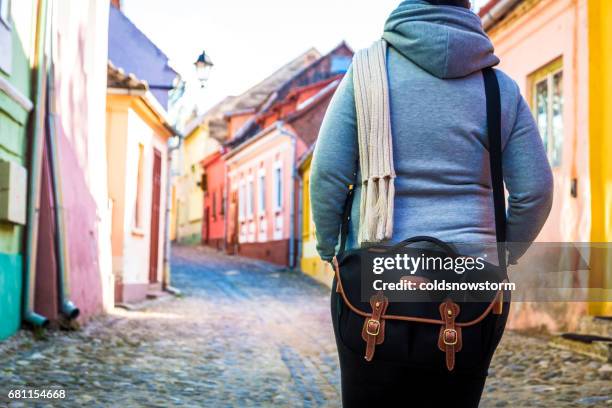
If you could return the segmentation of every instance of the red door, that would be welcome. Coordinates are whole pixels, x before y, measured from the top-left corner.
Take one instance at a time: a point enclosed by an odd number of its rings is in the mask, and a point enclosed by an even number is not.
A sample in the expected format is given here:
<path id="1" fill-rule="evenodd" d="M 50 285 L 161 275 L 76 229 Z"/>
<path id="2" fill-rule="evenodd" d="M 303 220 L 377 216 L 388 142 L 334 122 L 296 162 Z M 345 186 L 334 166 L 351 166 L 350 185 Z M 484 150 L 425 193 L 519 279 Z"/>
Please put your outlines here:
<path id="1" fill-rule="evenodd" d="M 161 152 L 154 148 L 153 176 L 152 185 L 152 207 L 151 220 L 150 243 L 150 256 L 149 279 L 150 283 L 158 283 L 159 242 L 160 222 L 161 185 L 161 179 L 162 159 Z"/>
<path id="2" fill-rule="evenodd" d="M 204 242 L 205 244 L 209 244 L 210 236 L 210 224 L 211 222 L 210 207 L 207 206 L 205 209 L 204 220 L 204 232 L 203 236 Z"/>
<path id="3" fill-rule="evenodd" d="M 229 254 L 234 254 L 236 251 L 236 247 L 238 243 L 238 230 L 239 226 L 238 211 L 238 195 L 236 191 L 231 193 L 229 209 L 227 231 L 227 244 L 226 252 Z"/>

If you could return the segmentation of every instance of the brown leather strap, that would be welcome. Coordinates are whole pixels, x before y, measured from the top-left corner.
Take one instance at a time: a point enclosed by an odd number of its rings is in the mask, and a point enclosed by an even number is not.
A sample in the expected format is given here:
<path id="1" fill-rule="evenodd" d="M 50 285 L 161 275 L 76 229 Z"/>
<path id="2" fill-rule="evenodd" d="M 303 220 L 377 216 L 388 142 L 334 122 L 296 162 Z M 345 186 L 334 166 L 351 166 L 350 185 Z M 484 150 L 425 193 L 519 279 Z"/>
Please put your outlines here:
<path id="1" fill-rule="evenodd" d="M 375 346 L 384 343 L 385 321 L 381 316 L 385 313 L 389 303 L 387 298 L 380 292 L 370 298 L 370 304 L 373 311 L 371 317 L 365 319 L 362 331 L 362 337 L 366 344 L 365 358 L 368 362 L 371 361 L 374 355 Z"/>
<path id="2" fill-rule="evenodd" d="M 503 291 L 499 291 L 496 297 L 495 301 L 495 305 L 492 311 L 493 314 L 497 315 L 501 315 L 503 312 L 504 295 Z"/>
<path id="3" fill-rule="evenodd" d="M 455 353 L 460 351 L 462 347 L 462 336 L 461 327 L 458 327 L 455 322 L 456 318 L 460 312 L 460 307 L 450 299 L 448 299 L 439 306 L 440 314 L 445 323 L 440 329 L 438 344 L 439 349 L 445 353 L 446 357 L 446 365 L 448 370 L 453 371 L 455 364 Z"/>
<path id="4" fill-rule="evenodd" d="M 339 265 L 336 257 L 334 257 L 332 261 L 334 268 L 335 271 L 337 271 L 336 274 L 337 279 L 336 280 L 336 293 L 344 293 L 341 280 L 339 278 Z"/>

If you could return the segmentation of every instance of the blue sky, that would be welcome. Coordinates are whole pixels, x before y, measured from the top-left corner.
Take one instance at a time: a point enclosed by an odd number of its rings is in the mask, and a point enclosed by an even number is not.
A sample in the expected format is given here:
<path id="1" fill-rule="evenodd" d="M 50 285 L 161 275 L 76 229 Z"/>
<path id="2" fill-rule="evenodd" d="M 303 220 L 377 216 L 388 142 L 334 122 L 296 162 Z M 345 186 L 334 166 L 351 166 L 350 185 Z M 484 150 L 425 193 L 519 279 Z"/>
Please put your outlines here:
<path id="1" fill-rule="evenodd" d="M 364 47 L 380 36 L 386 17 L 399 4 L 399 0 L 169 0 L 123 0 L 123 10 L 170 58 L 173 65 L 186 79 L 193 80 L 193 63 L 204 48 L 216 64 L 207 87 L 201 94 L 201 106 L 209 107 L 227 95 L 239 94 L 312 46 L 324 53 L 344 39 L 355 49 Z"/>

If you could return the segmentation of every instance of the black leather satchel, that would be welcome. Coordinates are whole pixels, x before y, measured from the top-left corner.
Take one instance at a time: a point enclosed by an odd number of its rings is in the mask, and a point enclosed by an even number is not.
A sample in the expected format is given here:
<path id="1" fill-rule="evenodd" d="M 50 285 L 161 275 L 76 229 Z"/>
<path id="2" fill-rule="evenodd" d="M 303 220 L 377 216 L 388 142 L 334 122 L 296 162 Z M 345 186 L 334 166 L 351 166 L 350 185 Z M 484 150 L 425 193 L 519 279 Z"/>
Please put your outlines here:
<path id="1" fill-rule="evenodd" d="M 368 362 L 374 359 L 401 363 L 432 371 L 442 370 L 478 373 L 486 373 L 495 350 L 503 334 L 509 310 L 510 300 L 510 291 L 492 290 L 469 294 L 450 291 L 435 291 L 426 299 L 408 302 L 393 302 L 382 292 L 374 293 L 367 302 L 362 300 L 362 263 L 372 252 L 394 254 L 399 252 L 418 257 L 426 253 L 428 257 L 458 258 L 462 257 L 453 246 L 434 237 L 423 236 L 413 237 L 392 246 L 381 246 L 345 251 L 348 225 L 353 199 L 353 188 L 346 199 L 339 250 L 333 261 L 335 274 L 332 290 L 332 315 L 337 342 L 364 356 Z M 483 270 L 472 276 L 467 273 L 460 277 L 464 280 L 507 282 L 505 243 L 506 219 L 502 167 L 500 89 L 495 72 L 489 67 L 483 70 L 486 99 L 489 151 L 499 264 L 485 263 Z M 419 271 L 414 276 L 421 280 L 429 280 L 426 271 Z M 413 248 L 414 243 L 427 242 L 427 249 Z"/>

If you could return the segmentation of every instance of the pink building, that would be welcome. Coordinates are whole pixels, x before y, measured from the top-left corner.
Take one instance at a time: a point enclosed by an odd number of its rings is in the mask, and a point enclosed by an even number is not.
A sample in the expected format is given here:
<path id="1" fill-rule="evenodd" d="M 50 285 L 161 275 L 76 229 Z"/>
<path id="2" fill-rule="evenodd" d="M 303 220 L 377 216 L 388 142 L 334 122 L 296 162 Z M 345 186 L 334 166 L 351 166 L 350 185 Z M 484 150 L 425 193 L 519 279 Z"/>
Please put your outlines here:
<path id="1" fill-rule="evenodd" d="M 238 254 L 291 267 L 296 266 L 299 243 L 299 213 L 300 191 L 296 168 L 299 159 L 315 141 L 327 106 L 341 78 L 337 77 L 293 90 L 284 101 L 282 101 L 257 119 L 266 127 L 224 156 L 226 161 L 229 184 L 229 224 L 228 236 L 236 237 L 232 250 Z"/>
<path id="2" fill-rule="evenodd" d="M 108 178 L 109 198 L 112 204 L 112 239 L 113 270 L 115 281 L 115 302 L 120 303 L 130 303 L 144 300 L 147 295 L 156 293 L 169 283 L 164 268 L 164 245 L 165 239 L 168 163 L 168 139 L 174 135 L 174 131 L 166 119 L 165 111 L 149 91 L 147 84 L 127 75 L 109 64 L 108 79 L 106 139 L 109 159 Z"/>
<path id="3" fill-rule="evenodd" d="M 588 46 L 587 0 L 541 0 L 537 1 L 514 1 L 514 6 L 496 20 L 487 20 L 487 12 L 500 1 L 492 1 L 481 13 L 484 17 L 485 27 L 495 46 L 496 53 L 501 59 L 500 67 L 517 82 L 532 109 L 547 149 L 555 180 L 554 204 L 549 219 L 539 237 L 540 242 L 588 242 L 590 237 L 589 129 L 588 88 L 589 55 Z"/>
<path id="4" fill-rule="evenodd" d="M 195 121 L 207 129 L 206 137 L 216 140 L 220 143 L 220 148 L 217 152 L 207 155 L 201 162 L 203 173 L 203 208 L 202 237 L 203 244 L 218 249 L 224 249 L 232 254 L 237 242 L 237 235 L 227 235 L 227 229 L 234 231 L 233 225 L 237 222 L 237 218 L 228 218 L 229 213 L 237 216 L 237 212 L 231 206 L 237 204 L 237 199 L 229 203 L 226 172 L 226 163 L 222 152 L 226 153 L 232 147 L 223 145 L 231 144 L 240 129 L 254 120 L 258 107 L 269 105 L 274 99 L 274 92 L 296 75 L 321 57 L 317 50 L 310 49 L 285 65 L 259 83 L 240 95 L 227 98 Z"/>
<path id="5" fill-rule="evenodd" d="M 484 27 L 494 43 L 496 53 L 501 59 L 500 68 L 515 80 L 533 112 L 546 148 L 554 176 L 554 199 L 551 214 L 538 238 L 539 242 L 589 242 L 591 237 L 591 188 L 589 154 L 589 50 L 587 8 L 589 0 L 491 0 L 480 11 Z M 545 327 L 551 330 L 574 329 L 582 316 L 586 313 L 587 304 L 572 302 L 566 304 L 517 302 L 513 307 L 510 326 L 516 328 Z M 572 279 L 582 279 L 580 287 L 587 287 L 589 276 L 576 274 Z"/>
<path id="6" fill-rule="evenodd" d="M 230 152 L 223 156 L 227 166 L 227 222 L 226 227 L 227 251 L 291 267 L 297 266 L 299 242 L 299 222 L 300 192 L 297 169 L 299 159 L 315 141 L 327 105 L 341 77 L 349 67 L 354 52 L 343 41 L 327 54 L 309 63 L 271 90 L 262 104 L 252 113 L 239 108 L 227 115 L 231 128 L 230 140 L 226 145 Z"/>
<path id="7" fill-rule="evenodd" d="M 109 16 L 106 115 L 106 134 L 108 170 L 108 195 L 112 212 L 112 269 L 115 282 L 115 303 L 132 303 L 156 295 L 169 286 L 169 265 L 165 250 L 169 183 L 169 167 L 168 140 L 176 134 L 167 117 L 168 94 L 178 74 L 169 66 L 167 56 L 117 8 L 110 6 Z"/>
<path id="8" fill-rule="evenodd" d="M 108 210 L 106 147 L 104 138 L 108 15 L 108 2 L 100 0 L 85 2 L 71 0 L 54 3 L 51 17 L 54 29 L 51 38 L 53 53 L 53 106 L 54 130 L 53 135 L 57 153 L 53 153 L 48 140 L 45 148 L 41 184 L 35 290 L 35 311 L 52 320 L 56 320 L 62 307 L 58 292 L 58 281 L 63 275 L 66 299 L 72 302 L 80 311 L 79 319 L 82 323 L 92 316 L 113 307 L 113 279 L 111 271 L 110 232 L 110 214 Z M 55 166 L 51 165 L 49 158 L 54 155 Z M 54 189 L 52 180 L 54 171 L 56 179 Z"/>

